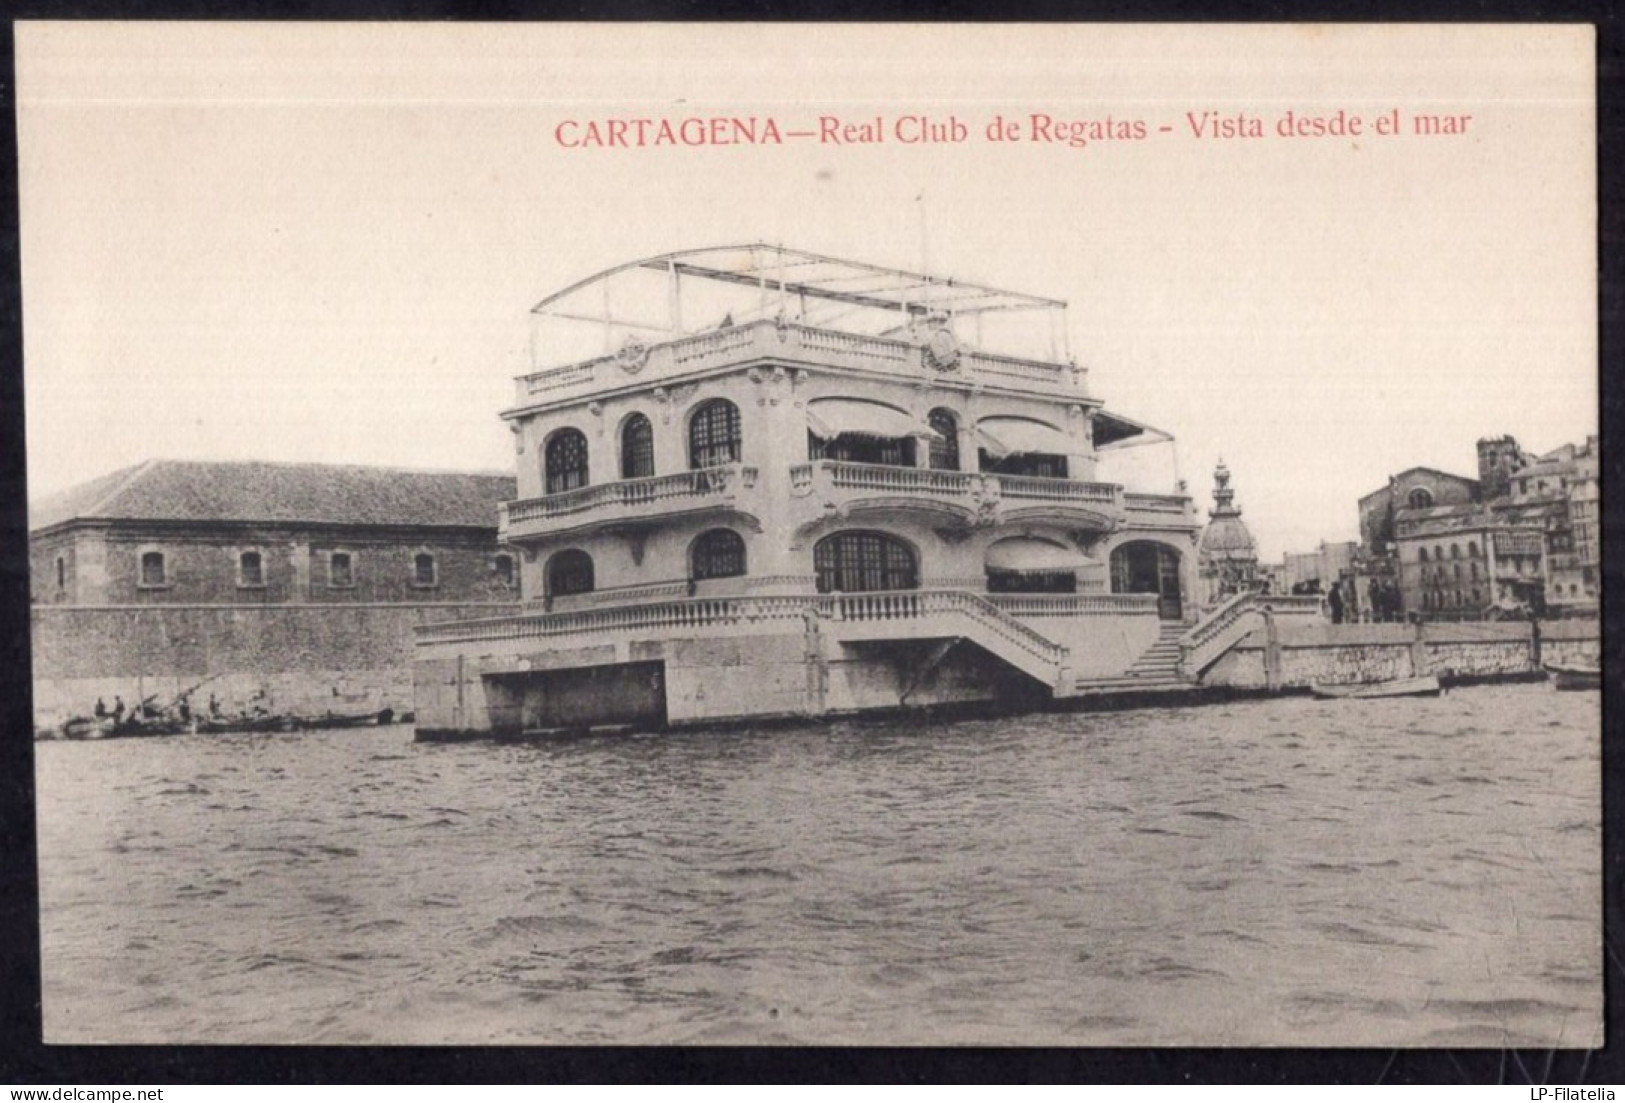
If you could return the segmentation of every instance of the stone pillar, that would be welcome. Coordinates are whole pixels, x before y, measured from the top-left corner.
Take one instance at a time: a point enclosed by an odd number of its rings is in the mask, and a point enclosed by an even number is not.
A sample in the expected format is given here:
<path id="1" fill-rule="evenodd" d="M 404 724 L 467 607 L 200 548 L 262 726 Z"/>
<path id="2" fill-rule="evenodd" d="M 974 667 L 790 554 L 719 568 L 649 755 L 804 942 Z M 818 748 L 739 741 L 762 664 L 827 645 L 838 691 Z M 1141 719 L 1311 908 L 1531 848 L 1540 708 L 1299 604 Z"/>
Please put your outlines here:
<path id="1" fill-rule="evenodd" d="M 1267 606 L 1262 612 L 1265 634 L 1264 661 L 1266 688 L 1272 692 L 1279 691 L 1282 685 L 1281 654 L 1277 624 L 1271 608 Z"/>
<path id="2" fill-rule="evenodd" d="M 311 550 L 308 542 L 296 541 L 289 544 L 289 559 L 292 572 L 292 581 L 288 591 L 288 603 L 293 604 L 301 604 L 311 601 Z"/>
<path id="3" fill-rule="evenodd" d="M 86 605 L 105 604 L 109 602 L 109 579 L 107 567 L 107 542 L 101 533 L 81 533 L 74 537 L 74 560 L 71 599 L 72 603 Z"/>

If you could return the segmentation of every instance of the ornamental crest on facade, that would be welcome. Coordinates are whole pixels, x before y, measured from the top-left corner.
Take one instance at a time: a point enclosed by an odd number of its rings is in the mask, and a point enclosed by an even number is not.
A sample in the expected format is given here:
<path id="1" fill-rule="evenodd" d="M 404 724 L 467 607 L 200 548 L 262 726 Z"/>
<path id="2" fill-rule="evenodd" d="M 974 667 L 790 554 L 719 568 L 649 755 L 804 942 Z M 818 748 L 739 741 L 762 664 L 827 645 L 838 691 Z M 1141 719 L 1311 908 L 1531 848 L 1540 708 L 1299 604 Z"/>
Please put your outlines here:
<path id="1" fill-rule="evenodd" d="M 927 366 L 939 372 L 949 372 L 958 368 L 961 358 L 961 350 L 956 337 L 944 323 L 938 322 L 926 333 L 922 348 L 923 357 Z"/>
<path id="2" fill-rule="evenodd" d="M 615 358 L 618 365 L 629 374 L 637 374 L 648 362 L 649 348 L 634 336 L 629 338 L 616 353 Z"/>

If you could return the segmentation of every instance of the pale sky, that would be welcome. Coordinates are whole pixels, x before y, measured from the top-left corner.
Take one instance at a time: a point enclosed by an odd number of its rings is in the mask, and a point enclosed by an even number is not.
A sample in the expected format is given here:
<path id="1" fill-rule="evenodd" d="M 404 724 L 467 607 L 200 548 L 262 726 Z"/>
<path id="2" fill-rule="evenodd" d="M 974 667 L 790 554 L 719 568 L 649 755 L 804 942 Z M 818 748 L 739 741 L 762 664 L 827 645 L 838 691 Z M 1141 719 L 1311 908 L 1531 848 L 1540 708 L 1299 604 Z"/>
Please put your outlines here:
<path id="1" fill-rule="evenodd" d="M 313 460 L 461 469 L 512 469 L 511 438 L 498 418 L 527 362 L 528 308 L 550 293 L 608 266 L 677 249 L 760 240 L 913 270 L 926 258 L 930 272 L 1070 301 L 1070 345 L 1106 407 L 1177 435 L 1177 466 L 1205 510 L 1220 455 L 1266 558 L 1357 535 L 1356 498 L 1414 464 L 1474 475 L 1476 438 L 1508 432 L 1539 452 L 1596 431 L 1594 54 L 1589 27 L 896 27 L 21 24 L 17 32 L 26 408 L 30 493 L 49 493 L 146 458 Z M 819 115 L 883 122 L 881 144 L 569 149 L 554 140 L 562 120 L 771 116 L 787 129 L 817 129 Z M 1032 114 L 1089 122 L 1144 120 L 1148 136 L 1071 146 L 1027 141 Z M 1274 127 L 1284 111 L 1361 116 L 1362 136 L 1280 138 Z M 901 145 L 891 127 L 904 114 L 965 123 L 965 143 Z M 1195 138 L 1186 115 L 1257 118 L 1267 138 Z M 1175 466 L 1166 448 L 1149 448 L 1133 478 L 1147 489 L 1169 490 Z M 1416 137 L 1411 116 L 1471 115 L 1464 134 Z M 986 141 L 994 116 L 1017 122 L 1022 142 Z M 1403 134 L 1372 134 L 1373 120 L 1397 109 Z"/>

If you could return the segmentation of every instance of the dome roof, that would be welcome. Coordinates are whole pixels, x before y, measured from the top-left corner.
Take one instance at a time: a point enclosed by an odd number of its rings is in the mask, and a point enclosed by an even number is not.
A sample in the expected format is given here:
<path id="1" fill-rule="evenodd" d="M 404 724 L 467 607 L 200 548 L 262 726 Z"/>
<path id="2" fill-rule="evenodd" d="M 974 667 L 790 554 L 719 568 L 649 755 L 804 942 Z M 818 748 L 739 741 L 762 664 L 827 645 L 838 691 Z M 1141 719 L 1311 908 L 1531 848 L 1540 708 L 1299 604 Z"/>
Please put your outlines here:
<path id="1" fill-rule="evenodd" d="M 1229 487 L 1230 473 L 1221 459 L 1215 470 L 1214 508 L 1209 511 L 1211 520 L 1202 535 L 1199 545 L 1199 559 L 1203 561 L 1242 560 L 1256 562 L 1258 558 L 1255 542 L 1241 517 L 1241 509 L 1233 503 L 1234 491 Z"/>
<path id="2" fill-rule="evenodd" d="M 1256 561 L 1258 557 L 1255 543 L 1244 522 L 1236 515 L 1227 515 L 1214 518 L 1204 531 L 1199 544 L 1199 555 L 1205 559 L 1246 559 Z"/>

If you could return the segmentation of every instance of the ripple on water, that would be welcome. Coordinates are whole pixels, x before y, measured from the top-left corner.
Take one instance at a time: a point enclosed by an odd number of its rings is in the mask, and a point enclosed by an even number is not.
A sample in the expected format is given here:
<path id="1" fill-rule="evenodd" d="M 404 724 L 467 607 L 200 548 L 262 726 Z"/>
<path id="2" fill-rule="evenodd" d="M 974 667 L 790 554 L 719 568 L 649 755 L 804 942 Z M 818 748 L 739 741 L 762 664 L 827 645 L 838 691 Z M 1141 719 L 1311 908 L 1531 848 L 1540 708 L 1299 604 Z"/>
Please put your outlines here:
<path id="1" fill-rule="evenodd" d="M 1043 715 L 939 725 L 913 720 L 586 742 L 561 748 L 413 744 L 404 727 L 272 737 L 45 743 L 36 747 L 46 1037 L 52 1041 L 382 1042 L 1039 1044 L 1582 1045 L 1601 1039 L 1598 700 L 1531 687 L 1485 687 L 1424 703 L 1362 702 L 1329 713 L 1290 697 L 1199 709 Z"/>

